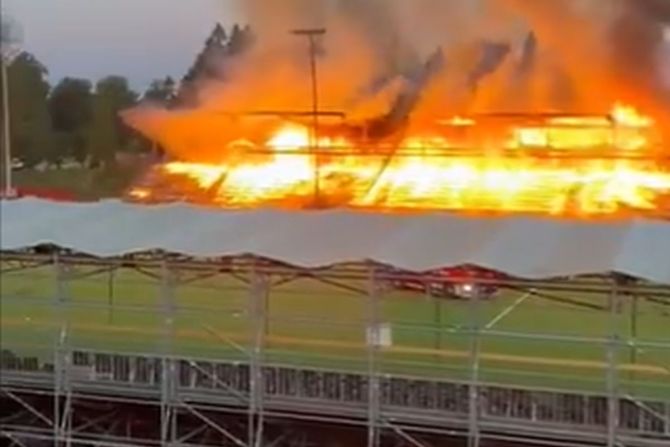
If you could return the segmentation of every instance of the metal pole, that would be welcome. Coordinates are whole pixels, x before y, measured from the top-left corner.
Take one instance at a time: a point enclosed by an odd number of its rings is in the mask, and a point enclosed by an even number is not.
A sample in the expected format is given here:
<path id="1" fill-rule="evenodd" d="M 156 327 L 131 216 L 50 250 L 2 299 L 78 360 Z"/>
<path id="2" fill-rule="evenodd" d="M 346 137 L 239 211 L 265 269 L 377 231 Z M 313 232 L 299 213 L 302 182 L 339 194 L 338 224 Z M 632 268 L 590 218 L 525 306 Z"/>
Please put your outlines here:
<path id="1" fill-rule="evenodd" d="M 265 326 L 266 320 L 266 304 L 268 300 L 268 288 L 265 275 L 257 271 L 256 260 L 254 263 L 250 287 L 249 306 L 249 311 L 252 347 L 250 345 L 250 391 L 248 421 L 248 447 L 262 447 L 264 434 L 264 386 L 262 365 L 266 330 Z"/>
<path id="2" fill-rule="evenodd" d="M 319 147 L 319 132 L 318 127 L 319 123 L 318 116 L 318 111 L 319 107 L 318 100 L 317 70 L 316 65 L 316 44 L 314 36 L 310 36 L 310 62 L 312 83 L 313 113 L 313 137 L 312 146 L 314 153 L 314 194 L 315 204 L 319 205 L 320 193 L 320 177 L 319 179 L 320 170 Z"/>
<path id="3" fill-rule="evenodd" d="M 368 316 L 366 336 L 367 339 L 368 357 L 368 436 L 367 447 L 378 447 L 380 444 L 379 424 L 380 420 L 380 389 L 379 376 L 377 373 L 377 353 L 379 349 L 381 338 L 379 323 L 379 286 L 376 276 L 376 268 L 372 265 L 370 275 L 370 279 L 368 297 Z"/>
<path id="4" fill-rule="evenodd" d="M 108 324 L 113 324 L 114 308 L 114 302 L 113 304 L 114 296 L 114 283 L 115 269 L 110 269 L 108 280 Z"/>
<path id="5" fill-rule="evenodd" d="M 172 357 L 175 332 L 174 292 L 174 284 L 173 273 L 167 259 L 164 259 L 161 266 L 160 298 L 163 317 L 163 352 L 161 376 L 161 446 L 169 446 L 175 441 L 177 433 L 175 407 L 176 364 Z"/>
<path id="6" fill-rule="evenodd" d="M 475 292 L 470 298 L 469 306 L 470 340 L 470 374 L 469 397 L 469 418 L 468 447 L 480 447 L 480 429 L 479 425 L 480 407 L 479 380 L 480 358 L 480 338 L 479 305 L 479 293 Z"/>
<path id="7" fill-rule="evenodd" d="M 637 294 L 632 294 L 631 317 L 631 325 L 630 329 L 631 337 L 633 344 L 630 354 L 630 363 L 634 365 L 637 361 L 637 346 L 638 324 L 638 304 L 639 298 Z"/>
<path id="8" fill-rule="evenodd" d="M 5 168 L 3 190 L 4 195 L 8 197 L 12 197 L 14 192 L 12 185 L 12 168 L 10 116 L 9 97 L 8 72 L 8 63 L 3 54 L 2 61 L 2 85 L 3 107 L 3 145 L 4 149 L 3 154 L 4 155 L 3 160 Z"/>
<path id="9" fill-rule="evenodd" d="M 440 297 L 429 295 L 434 302 L 434 319 L 435 341 L 434 346 L 436 351 L 440 351 L 442 348 L 442 339 L 443 335 L 442 324 L 442 302 Z M 438 353 L 438 361 L 441 357 Z"/>
<path id="10" fill-rule="evenodd" d="M 312 102 L 313 124 L 313 145 L 315 149 L 318 144 L 318 124 L 319 126 L 318 115 L 319 105 L 317 72 L 316 57 L 317 48 L 314 34 L 309 36 L 310 52 L 310 70 L 312 85 Z"/>
<path id="11" fill-rule="evenodd" d="M 629 363 L 633 365 L 637 364 L 637 356 L 638 350 L 637 346 L 638 326 L 638 309 L 639 297 L 635 292 L 632 296 L 631 310 L 630 333 L 630 343 L 631 341 Z M 634 384 L 635 382 L 636 374 L 634 370 L 629 373 L 629 379 L 630 383 Z"/>
<path id="12" fill-rule="evenodd" d="M 293 34 L 307 37 L 309 43 L 312 102 L 313 128 L 311 135 L 311 148 L 313 152 L 314 166 L 314 198 L 315 204 L 319 204 L 320 194 L 320 183 L 319 172 L 320 174 L 319 159 L 318 141 L 319 135 L 319 122 L 318 118 L 319 108 L 317 64 L 316 58 L 317 50 L 317 44 L 316 40 L 317 36 L 325 35 L 326 29 L 301 29 L 292 31 Z"/>
<path id="13" fill-rule="evenodd" d="M 57 252 L 53 256 L 53 262 L 56 285 L 56 293 L 54 297 L 54 308 L 53 306 L 54 319 L 60 326 L 60 332 L 55 336 L 54 345 L 54 391 L 53 426 L 54 446 L 59 446 L 61 411 L 60 405 L 62 388 L 62 361 L 61 354 L 62 320 L 63 314 L 60 302 L 63 295 L 62 274 L 60 262 Z"/>
<path id="14" fill-rule="evenodd" d="M 66 307 L 68 294 L 67 285 L 69 279 L 66 268 L 59 258 L 58 252 L 53 257 L 57 291 L 54 304 L 55 318 L 59 325 L 59 332 L 56 337 L 54 349 L 54 415 L 53 419 L 54 429 L 54 445 L 59 446 L 64 440 L 67 447 L 71 445 L 71 430 L 72 424 L 70 374 L 69 363 L 70 359 L 69 344 L 69 318 Z"/>
<path id="15" fill-rule="evenodd" d="M 610 294 L 609 301 L 610 314 L 609 317 L 609 333 L 606 356 L 607 358 L 607 384 L 608 406 L 607 433 L 607 447 L 616 447 L 618 444 L 618 434 L 617 436 L 619 413 L 618 367 L 619 330 L 618 325 L 618 304 L 619 300 L 618 287 L 618 281 L 615 277 L 612 281 L 612 290 Z"/>

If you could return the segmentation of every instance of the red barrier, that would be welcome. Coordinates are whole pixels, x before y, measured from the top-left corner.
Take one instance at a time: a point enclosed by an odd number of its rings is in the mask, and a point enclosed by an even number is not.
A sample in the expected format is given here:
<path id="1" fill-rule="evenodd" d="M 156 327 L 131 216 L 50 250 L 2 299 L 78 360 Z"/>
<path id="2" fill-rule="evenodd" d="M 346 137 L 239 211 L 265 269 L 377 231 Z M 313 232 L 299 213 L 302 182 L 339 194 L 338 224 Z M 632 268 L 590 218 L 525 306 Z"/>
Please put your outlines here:
<path id="1" fill-rule="evenodd" d="M 55 201 L 70 202 L 78 201 L 78 196 L 70 191 L 60 189 L 27 187 L 22 187 L 16 189 L 14 198 L 21 198 L 32 197 Z"/>

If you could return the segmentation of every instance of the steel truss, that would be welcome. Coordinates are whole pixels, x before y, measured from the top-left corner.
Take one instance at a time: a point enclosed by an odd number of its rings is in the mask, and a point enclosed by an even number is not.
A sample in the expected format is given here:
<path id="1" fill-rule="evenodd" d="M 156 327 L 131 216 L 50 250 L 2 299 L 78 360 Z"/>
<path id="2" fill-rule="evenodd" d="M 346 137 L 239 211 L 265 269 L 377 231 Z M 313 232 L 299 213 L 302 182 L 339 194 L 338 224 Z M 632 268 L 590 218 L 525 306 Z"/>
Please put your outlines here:
<path id="1" fill-rule="evenodd" d="M 496 429 L 490 416 L 495 389 L 481 380 L 480 369 L 482 359 L 481 336 L 497 334 L 493 327 L 502 314 L 485 324 L 481 315 L 481 300 L 476 294 L 470 298 L 466 333 L 469 337 L 469 374 L 466 383 L 465 424 L 455 423 L 449 428 L 439 419 L 433 422 L 401 420 L 390 408 L 388 393 L 394 382 L 378 366 L 382 348 L 377 331 L 381 323 L 380 308 L 390 281 L 412 274 L 389 271 L 385 266 L 369 263 L 343 265 L 325 269 L 304 269 L 254 257 L 198 259 L 162 252 L 143 253 L 108 259 L 101 259 L 50 247 L 2 254 L 2 274 L 51 266 L 54 278 L 53 313 L 60 326 L 53 347 L 53 371 L 39 380 L 52 380 L 51 386 L 35 387 L 33 382 L 2 381 L 2 397 L 16 405 L 22 412 L 0 419 L 0 433 L 15 445 L 26 445 L 31 440 L 48 441 L 58 446 L 84 445 L 119 446 L 133 442 L 132 415 L 120 415 L 114 402 L 142 406 L 157 396 L 153 387 L 137 387 L 133 399 L 121 391 L 115 398 L 111 387 L 82 389 L 80 356 L 108 355 L 81 352 L 72 346 L 67 311 L 70 301 L 69 285 L 76 280 L 106 273 L 110 275 L 110 298 L 114 273 L 121 268 L 132 269 L 158 282 L 163 333 L 161 352 L 146 353 L 146 362 L 159 361 L 149 373 L 140 367 L 141 355 L 127 361 L 134 367 L 124 367 L 131 382 L 146 376 L 147 382 L 159 386 L 157 415 L 159 429 L 152 446 L 227 445 L 255 447 L 307 443 L 303 433 L 275 429 L 278 421 L 302 421 L 367 427 L 367 447 L 387 446 L 392 438 L 398 445 L 429 446 L 431 435 L 467 437 L 469 447 L 480 447 L 485 439 L 523 441 L 523 436 Z M 308 404 L 302 411 L 284 410 L 268 387 L 279 386 L 271 378 L 272 365 L 266 361 L 267 329 L 271 322 L 269 308 L 271 289 L 302 278 L 309 278 L 366 298 L 368 310 L 364 326 L 374 335 L 367 343 L 366 373 L 360 376 L 367 407 L 363 413 L 352 412 L 353 416 L 330 414 Z M 606 414 L 604 418 L 605 435 L 593 438 L 594 445 L 619 446 L 661 446 L 670 441 L 670 403 L 662 406 L 638 400 L 622 391 L 619 385 L 622 347 L 631 348 L 634 356 L 643 346 L 635 339 L 623 342 L 617 318 L 623 300 L 653 299 L 670 306 L 670 288 L 615 275 L 574 279 L 532 281 L 504 278 L 495 279 L 496 285 L 525 293 L 518 302 L 533 294 L 571 291 L 586 294 L 608 295 L 609 327 L 607 337 L 594 341 L 605 346 Z M 248 291 L 246 315 L 250 329 L 246 344 L 231 340 L 211 329 L 211 333 L 244 356 L 246 369 L 235 363 L 232 369 L 245 376 L 235 382 L 224 380 L 217 369 L 221 359 L 187 359 L 175 355 L 176 326 L 178 307 L 175 302 L 175 288 L 218 275 L 231 275 Z M 656 438 L 631 436 L 622 426 L 623 404 L 637 408 L 639 416 L 663 427 Z M 561 428 L 548 424 L 545 439 L 536 438 L 537 445 L 576 446 Z M 528 411 L 527 420 L 538 420 L 537 407 L 517 409 L 507 402 L 501 402 L 501 418 Z M 205 381 L 226 399 L 212 398 L 209 404 L 193 393 Z M 420 275 L 421 281 L 445 281 L 440 277 Z M 670 350 L 670 339 L 658 341 L 657 347 Z M 236 417 L 221 417 L 222 408 Z M 17 425 L 13 418 L 30 422 Z M 45 401 L 51 402 L 51 411 L 46 410 Z M 493 280 L 480 279 L 479 283 L 488 284 Z"/>

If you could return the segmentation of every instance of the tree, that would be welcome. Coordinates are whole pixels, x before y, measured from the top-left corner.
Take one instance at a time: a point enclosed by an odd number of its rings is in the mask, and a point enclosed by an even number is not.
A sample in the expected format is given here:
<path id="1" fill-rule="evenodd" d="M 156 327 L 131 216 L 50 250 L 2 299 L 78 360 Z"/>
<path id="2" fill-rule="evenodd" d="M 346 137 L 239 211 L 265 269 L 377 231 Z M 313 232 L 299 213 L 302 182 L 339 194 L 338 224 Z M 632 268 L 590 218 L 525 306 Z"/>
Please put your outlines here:
<path id="1" fill-rule="evenodd" d="M 59 152 L 61 156 L 72 156 L 81 161 L 85 160 L 88 154 L 88 144 L 87 133 L 93 117 L 91 84 L 89 80 L 70 78 L 64 78 L 55 87 L 49 98 L 48 105 L 53 129 L 56 134 L 60 147 Z"/>
<path id="2" fill-rule="evenodd" d="M 205 47 L 197 57 L 194 63 L 182 80 L 183 83 L 190 83 L 195 81 L 204 76 L 211 77 L 216 75 L 215 70 L 211 62 L 214 55 L 225 51 L 228 41 L 225 31 L 221 24 L 217 23 L 214 29 L 205 42 Z"/>
<path id="3" fill-rule="evenodd" d="M 90 154 L 96 163 L 108 164 L 113 162 L 115 153 L 121 149 L 127 147 L 133 136 L 132 130 L 125 125 L 118 114 L 122 111 L 136 104 L 138 95 L 130 89 L 126 78 L 118 76 L 109 76 L 97 82 L 93 102 L 93 119 L 89 131 Z"/>
<path id="4" fill-rule="evenodd" d="M 173 106 L 176 98 L 176 85 L 174 80 L 169 76 L 163 79 L 157 79 L 152 81 L 149 87 L 142 96 L 143 101 L 150 101 L 158 104 L 164 107 L 169 108 Z M 141 134 L 137 133 L 133 145 L 136 151 L 152 152 L 156 155 L 160 150 L 156 141 L 152 141 Z"/>
<path id="5" fill-rule="evenodd" d="M 159 79 L 152 81 L 149 87 L 145 92 L 142 99 L 159 103 L 165 105 L 169 105 L 174 99 L 176 86 L 174 80 L 169 76 L 164 79 Z"/>
<path id="6" fill-rule="evenodd" d="M 46 79 L 47 70 L 32 54 L 25 52 L 18 56 L 8 68 L 7 72 L 8 76 L 9 104 L 11 113 L 10 120 L 13 156 L 20 159 L 28 165 L 33 165 L 44 159 L 53 159 L 56 155 L 51 149 L 51 126 L 47 104 L 47 99 L 50 87 Z"/>
<path id="7" fill-rule="evenodd" d="M 229 56 L 233 56 L 241 54 L 250 48 L 254 41 L 254 37 L 250 27 L 248 25 L 243 28 L 236 24 L 233 27 L 227 46 L 227 52 Z"/>
<path id="8" fill-rule="evenodd" d="M 210 80 L 225 80 L 227 60 L 248 50 L 253 43 L 254 39 L 250 27 L 247 26 L 243 28 L 236 24 L 229 37 L 221 25 L 217 24 L 205 43 L 204 49 L 198 55 L 194 63 L 182 80 L 175 102 L 180 105 L 192 105 L 196 103 L 197 86 L 200 82 Z"/>

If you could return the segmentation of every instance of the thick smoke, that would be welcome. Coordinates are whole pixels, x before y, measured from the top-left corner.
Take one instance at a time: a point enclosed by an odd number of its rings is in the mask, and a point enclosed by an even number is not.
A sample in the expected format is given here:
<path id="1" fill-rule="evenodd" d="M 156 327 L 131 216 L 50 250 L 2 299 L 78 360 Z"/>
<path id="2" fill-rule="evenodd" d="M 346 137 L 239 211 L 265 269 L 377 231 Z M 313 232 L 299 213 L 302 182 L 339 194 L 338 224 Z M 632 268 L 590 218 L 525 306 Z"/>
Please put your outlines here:
<path id="1" fill-rule="evenodd" d="M 662 0 L 573 0 L 557 2 L 552 0 L 499 0 L 502 4 L 522 15 L 537 35 L 543 51 L 542 65 L 553 65 L 551 71 L 561 74 L 569 89 L 563 97 L 570 97 L 573 107 L 593 111 L 599 110 L 617 100 L 631 103 L 647 109 L 654 108 L 656 113 L 663 113 L 664 105 L 657 100 L 662 97 L 658 57 L 662 40 L 662 27 L 659 18 L 659 11 L 670 16 L 670 6 Z M 529 85 L 547 82 L 547 76 L 537 75 Z"/>
<path id="2" fill-rule="evenodd" d="M 420 66 L 439 46 L 446 61 L 444 70 L 427 85 L 411 117 L 414 124 L 451 114 L 504 111 L 564 110 L 603 113 L 617 100 L 633 103 L 661 115 L 665 113 L 660 81 L 663 30 L 658 17 L 670 17 L 670 7 L 662 0 L 252 0 L 240 0 L 249 23 L 257 36 L 256 45 L 247 53 L 226 65 L 226 82 L 208 82 L 198 87 L 200 106 L 194 110 L 171 111 L 146 108 L 136 109 L 126 114 L 127 121 L 183 159 L 214 161 L 221 156 L 221 148 L 232 139 L 261 135 L 276 126 L 278 121 L 227 118 L 223 113 L 259 110 L 309 110 L 312 104 L 307 40 L 289 32 L 298 28 L 327 28 L 327 33 L 320 41 L 321 56 L 318 63 L 320 108 L 324 110 L 342 110 L 360 120 L 384 113 L 407 81 L 405 75 Z M 482 65 L 484 43 L 510 48 L 476 84 L 472 85 L 472 72 Z M 381 78 L 380 86 L 371 90 L 370 85 Z"/>
<path id="3" fill-rule="evenodd" d="M 611 42 L 613 50 L 614 62 L 618 72 L 626 75 L 630 84 L 646 86 L 646 93 L 657 94 L 660 86 L 660 62 L 664 33 L 663 17 L 670 20 L 670 5 L 653 0 L 641 1 L 625 0 L 622 5 L 622 12 L 614 23 L 611 29 Z"/>

